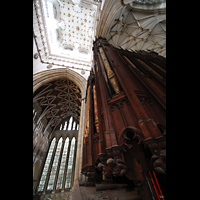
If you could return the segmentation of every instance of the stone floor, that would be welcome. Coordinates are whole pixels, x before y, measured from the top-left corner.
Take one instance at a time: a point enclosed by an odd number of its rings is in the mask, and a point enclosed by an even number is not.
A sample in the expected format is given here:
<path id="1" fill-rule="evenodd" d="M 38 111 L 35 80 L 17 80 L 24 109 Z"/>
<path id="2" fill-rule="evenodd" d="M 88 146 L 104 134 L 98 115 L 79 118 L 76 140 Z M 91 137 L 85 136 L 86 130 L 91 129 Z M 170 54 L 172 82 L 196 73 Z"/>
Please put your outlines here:
<path id="1" fill-rule="evenodd" d="M 79 186 L 77 181 L 74 186 L 74 190 L 72 192 L 72 196 L 71 194 L 72 200 L 142 200 L 141 196 L 138 193 L 138 192 L 137 188 L 131 190 L 127 188 L 123 188 L 123 185 L 118 183 L 119 187 L 116 186 L 115 189 L 110 188 L 110 186 L 109 185 L 104 187 L 102 186 L 102 190 L 104 188 L 104 190 L 97 191 L 95 186 Z"/>
<path id="2" fill-rule="evenodd" d="M 40 197 L 41 200 L 142 200 L 142 199 L 138 192 L 138 188 L 131 189 L 127 188 L 126 189 L 126 184 L 99 184 L 95 186 L 79 186 L 79 182 L 75 180 L 73 188 L 71 192 L 58 193 L 45 195 Z"/>

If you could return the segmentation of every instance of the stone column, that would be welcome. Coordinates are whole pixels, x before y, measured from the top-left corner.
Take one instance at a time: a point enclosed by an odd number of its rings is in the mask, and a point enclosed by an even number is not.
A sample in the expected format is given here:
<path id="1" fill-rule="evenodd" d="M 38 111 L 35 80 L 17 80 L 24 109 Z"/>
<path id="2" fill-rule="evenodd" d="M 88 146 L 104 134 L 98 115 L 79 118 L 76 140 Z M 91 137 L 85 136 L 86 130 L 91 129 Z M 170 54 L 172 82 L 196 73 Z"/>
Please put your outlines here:
<path id="1" fill-rule="evenodd" d="M 84 127 L 85 121 L 85 100 L 83 97 L 81 105 L 81 110 L 79 126 L 78 135 L 77 147 L 76 156 L 76 163 L 74 180 L 79 180 L 79 182 L 82 182 L 83 180 L 81 172 L 82 165 L 82 161 L 83 145 Z"/>

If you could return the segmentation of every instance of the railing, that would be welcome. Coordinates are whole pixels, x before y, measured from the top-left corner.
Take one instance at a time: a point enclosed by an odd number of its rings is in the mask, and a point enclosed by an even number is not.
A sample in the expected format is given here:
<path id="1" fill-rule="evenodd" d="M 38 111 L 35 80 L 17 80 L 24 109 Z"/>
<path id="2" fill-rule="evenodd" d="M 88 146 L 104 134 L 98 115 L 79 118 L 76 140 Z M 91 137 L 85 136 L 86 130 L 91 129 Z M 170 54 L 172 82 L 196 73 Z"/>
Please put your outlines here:
<path id="1" fill-rule="evenodd" d="M 149 188 L 152 195 L 152 199 L 155 200 L 165 200 L 159 184 L 156 176 L 154 171 L 150 172 L 152 171 L 147 171 L 146 173 L 145 171 L 145 175 Z"/>

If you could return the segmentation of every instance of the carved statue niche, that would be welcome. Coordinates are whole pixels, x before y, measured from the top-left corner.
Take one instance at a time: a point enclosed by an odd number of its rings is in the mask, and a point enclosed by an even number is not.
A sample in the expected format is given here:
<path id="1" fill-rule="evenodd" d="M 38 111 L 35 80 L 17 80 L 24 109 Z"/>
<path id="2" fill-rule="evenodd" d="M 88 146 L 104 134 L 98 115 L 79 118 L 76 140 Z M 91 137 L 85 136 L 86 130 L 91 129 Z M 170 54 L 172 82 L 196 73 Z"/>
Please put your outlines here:
<path id="1" fill-rule="evenodd" d="M 159 154 L 160 155 L 155 155 L 157 154 L 157 150 L 154 151 L 154 155 L 151 157 L 151 161 L 154 169 L 157 173 L 160 173 L 165 175 L 166 173 L 166 149 L 162 150 L 161 150 Z"/>

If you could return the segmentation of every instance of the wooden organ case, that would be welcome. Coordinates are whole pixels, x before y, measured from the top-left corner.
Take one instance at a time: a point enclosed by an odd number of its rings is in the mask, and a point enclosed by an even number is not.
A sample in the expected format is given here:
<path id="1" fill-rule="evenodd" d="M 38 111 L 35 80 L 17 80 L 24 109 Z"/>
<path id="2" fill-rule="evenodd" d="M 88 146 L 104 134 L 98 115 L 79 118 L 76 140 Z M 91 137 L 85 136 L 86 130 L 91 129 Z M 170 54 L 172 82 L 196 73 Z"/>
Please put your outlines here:
<path id="1" fill-rule="evenodd" d="M 166 105 L 166 59 L 154 52 L 150 51 L 129 51 L 115 48 L 107 42 L 105 38 L 98 37 L 94 43 L 93 49 L 94 53 L 94 66 L 88 79 L 86 101 L 85 122 L 82 169 L 81 173 L 88 177 L 88 181 L 93 184 L 106 182 L 113 183 L 120 183 L 127 182 L 127 180 L 134 181 L 135 186 L 142 188 L 144 199 L 152 199 L 153 194 L 162 197 L 165 192 L 166 158 L 166 121 L 165 117 Z M 150 182 L 154 179 L 154 185 Z"/>

